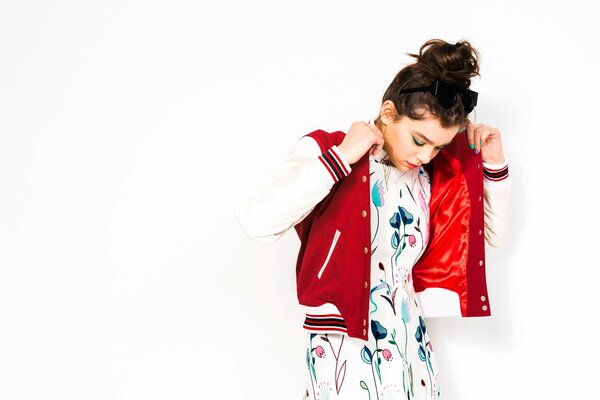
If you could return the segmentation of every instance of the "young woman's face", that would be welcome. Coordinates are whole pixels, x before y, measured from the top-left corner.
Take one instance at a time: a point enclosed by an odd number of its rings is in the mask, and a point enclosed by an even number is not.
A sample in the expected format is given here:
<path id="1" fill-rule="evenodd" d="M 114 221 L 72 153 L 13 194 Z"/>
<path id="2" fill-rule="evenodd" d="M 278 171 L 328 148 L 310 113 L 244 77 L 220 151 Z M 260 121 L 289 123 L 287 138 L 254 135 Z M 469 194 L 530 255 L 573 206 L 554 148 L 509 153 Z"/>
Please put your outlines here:
<path id="1" fill-rule="evenodd" d="M 443 128 L 440 124 L 438 119 L 427 112 L 424 119 L 420 120 L 413 120 L 403 115 L 400 120 L 393 122 L 391 119 L 382 117 L 381 121 L 383 126 L 379 127 L 383 134 L 385 143 L 383 147 L 389 156 L 394 166 L 402 171 L 407 171 L 411 169 L 430 162 L 439 152 L 445 145 L 449 144 L 457 133 L 460 127 L 456 126 L 448 128 Z"/>

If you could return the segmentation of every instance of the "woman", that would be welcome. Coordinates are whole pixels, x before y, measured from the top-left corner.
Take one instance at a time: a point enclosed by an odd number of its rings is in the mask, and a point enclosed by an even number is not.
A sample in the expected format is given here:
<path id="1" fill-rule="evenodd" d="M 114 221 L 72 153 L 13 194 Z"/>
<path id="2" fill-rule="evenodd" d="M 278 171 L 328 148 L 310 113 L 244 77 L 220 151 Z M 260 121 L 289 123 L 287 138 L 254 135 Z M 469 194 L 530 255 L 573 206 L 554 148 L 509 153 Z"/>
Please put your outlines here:
<path id="1" fill-rule="evenodd" d="M 244 231 L 259 242 L 273 242 L 294 226 L 301 243 L 296 267 L 298 299 L 307 314 L 303 326 L 306 331 L 306 399 L 436 399 L 440 397 L 438 366 L 425 324 L 424 317 L 447 316 L 487 316 L 491 314 L 485 279 L 484 240 L 494 248 L 500 245 L 508 213 L 510 182 L 499 129 L 487 125 L 470 123 L 468 116 L 477 103 L 477 93 L 469 90 L 471 77 L 479 75 L 479 54 L 466 40 L 451 44 L 437 38 L 424 43 L 418 55 L 408 54 L 418 60 L 400 70 L 385 92 L 377 118 L 368 122 L 354 122 L 346 133 L 317 130 L 302 137 L 289 155 L 272 172 L 269 178 L 236 208 L 235 214 Z"/>

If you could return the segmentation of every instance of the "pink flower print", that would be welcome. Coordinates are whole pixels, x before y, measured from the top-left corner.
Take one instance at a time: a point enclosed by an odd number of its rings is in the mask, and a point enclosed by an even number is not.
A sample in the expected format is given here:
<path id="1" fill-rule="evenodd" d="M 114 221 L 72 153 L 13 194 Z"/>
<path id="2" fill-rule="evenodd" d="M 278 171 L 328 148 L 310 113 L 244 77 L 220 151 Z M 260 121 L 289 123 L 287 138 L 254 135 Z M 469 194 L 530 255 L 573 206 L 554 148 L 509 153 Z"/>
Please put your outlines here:
<path id="1" fill-rule="evenodd" d="M 421 207 L 423 211 L 427 211 L 427 205 L 424 197 L 423 192 L 420 188 L 418 191 L 419 202 Z"/>
<path id="2" fill-rule="evenodd" d="M 391 351 L 387 349 L 384 349 L 382 353 L 382 355 L 386 361 L 391 361 L 393 357 Z"/>
<path id="3" fill-rule="evenodd" d="M 410 246 L 413 247 L 416 245 L 416 239 L 414 235 L 412 234 L 411 234 L 408 239 L 409 243 Z"/>
<path id="4" fill-rule="evenodd" d="M 315 352 L 318 357 L 321 358 L 325 357 L 325 351 L 322 346 L 321 347 L 320 345 L 315 348 Z"/>
<path id="5" fill-rule="evenodd" d="M 431 341 L 428 342 L 428 346 L 431 352 L 432 350 L 433 352 L 433 348 L 431 342 Z"/>
<path id="6" fill-rule="evenodd" d="M 423 193 L 423 192 L 420 188 L 418 191 L 418 195 L 420 206 L 426 215 L 428 215 L 429 214 L 428 207 L 425 200 Z M 429 235 L 429 227 L 427 223 L 426 222 L 425 227 L 422 231 L 424 230 L 424 235 L 425 235 L 423 239 L 424 243 L 428 243 Z"/>

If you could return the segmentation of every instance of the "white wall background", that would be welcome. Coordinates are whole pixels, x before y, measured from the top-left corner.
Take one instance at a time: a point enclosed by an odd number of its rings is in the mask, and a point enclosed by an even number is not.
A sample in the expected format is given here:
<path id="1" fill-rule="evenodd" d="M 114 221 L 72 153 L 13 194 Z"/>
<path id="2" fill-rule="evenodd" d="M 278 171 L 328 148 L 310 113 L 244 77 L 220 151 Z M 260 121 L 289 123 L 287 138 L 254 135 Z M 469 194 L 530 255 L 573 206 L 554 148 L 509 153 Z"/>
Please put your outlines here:
<path id="1" fill-rule="evenodd" d="M 294 266 L 299 242 L 293 230 L 273 245 L 262 245 L 247 238 L 236 223 L 232 208 L 303 135 L 315 129 L 346 130 L 352 122 L 376 116 L 384 89 L 424 41 L 435 36 L 451 42 L 468 38 L 482 54 L 482 77 L 472 84 L 480 94 L 476 120 L 500 128 L 513 180 L 513 209 L 505 247 L 488 251 L 488 276 L 492 318 L 430 319 L 426 322 L 440 363 L 442 399 L 599 399 L 597 359 L 600 355 L 598 232 L 596 153 L 600 142 L 598 124 L 599 85 L 598 25 L 592 1 L 410 1 L 257 1 L 26 1 L 1 0 L 0 15 L 0 399 L 300 399 L 304 382 L 304 335 L 294 289 Z"/>

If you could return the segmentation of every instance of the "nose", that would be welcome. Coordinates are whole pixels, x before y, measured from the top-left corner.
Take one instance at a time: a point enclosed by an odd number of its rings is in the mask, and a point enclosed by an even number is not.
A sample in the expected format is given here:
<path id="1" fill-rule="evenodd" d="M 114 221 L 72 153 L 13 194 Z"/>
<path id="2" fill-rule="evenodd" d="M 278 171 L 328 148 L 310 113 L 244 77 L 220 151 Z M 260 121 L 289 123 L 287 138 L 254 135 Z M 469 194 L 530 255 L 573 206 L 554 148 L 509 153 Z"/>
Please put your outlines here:
<path id="1" fill-rule="evenodd" d="M 417 155 L 417 159 L 419 160 L 420 164 L 426 164 L 430 162 L 433 157 L 437 154 L 437 150 L 435 149 L 430 149 L 432 150 L 426 149 L 422 149 Z"/>

